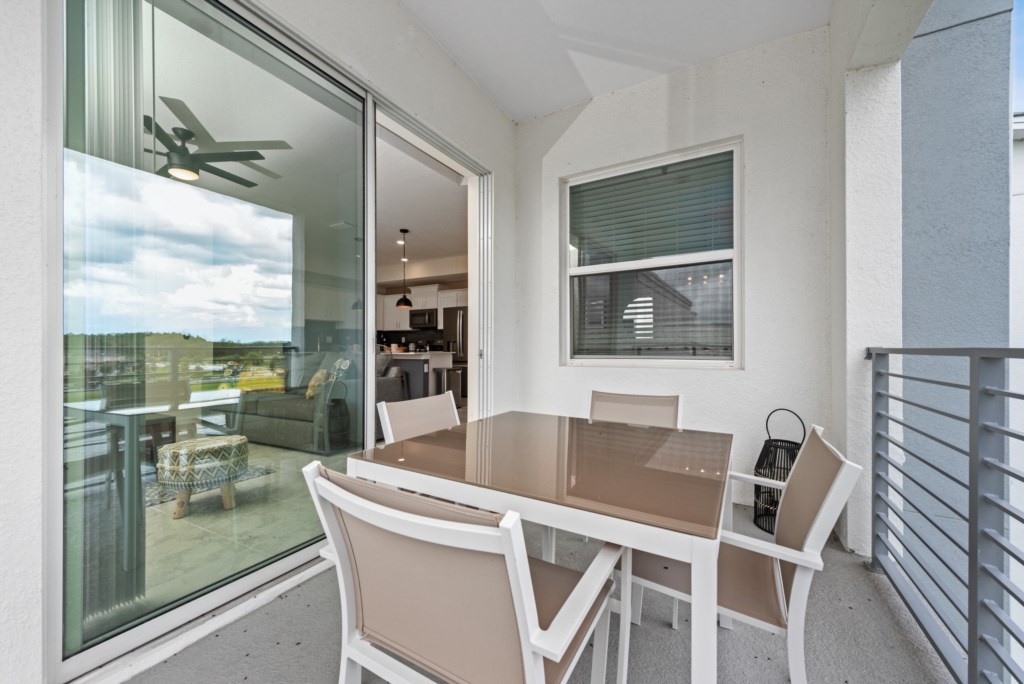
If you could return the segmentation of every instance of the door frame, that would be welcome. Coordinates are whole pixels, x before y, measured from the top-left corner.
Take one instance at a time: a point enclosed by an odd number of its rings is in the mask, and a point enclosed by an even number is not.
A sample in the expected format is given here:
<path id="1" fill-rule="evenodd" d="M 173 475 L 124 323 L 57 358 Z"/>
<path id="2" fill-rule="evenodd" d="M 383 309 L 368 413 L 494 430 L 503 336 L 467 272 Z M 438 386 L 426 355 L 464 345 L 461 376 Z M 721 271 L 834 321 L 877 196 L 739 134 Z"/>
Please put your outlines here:
<path id="1" fill-rule="evenodd" d="M 492 370 L 490 360 L 493 300 L 490 276 L 492 269 L 492 185 L 490 173 L 470 166 L 450 152 L 455 149 L 436 135 L 434 143 L 421 135 L 422 124 L 412 127 L 398 119 L 407 117 L 390 105 L 378 106 L 375 102 L 377 124 L 441 163 L 462 175 L 467 188 L 468 293 L 470 318 L 466 382 L 472 398 L 467 404 L 467 421 L 490 415 L 492 404 Z M 375 253 L 371 259 L 369 244 L 376 242 L 376 227 L 375 220 L 368 223 L 367 254 L 367 297 L 376 296 L 376 264 Z M 366 448 L 372 448 L 375 442 L 375 386 L 368 382 L 366 386 Z M 375 345 L 376 331 L 371 324 L 375 319 L 375 311 L 367 315 L 367 350 Z M 372 367 L 374 360 L 368 356 L 366 368 Z M 368 236 L 371 224 L 373 228 L 373 240 Z"/>

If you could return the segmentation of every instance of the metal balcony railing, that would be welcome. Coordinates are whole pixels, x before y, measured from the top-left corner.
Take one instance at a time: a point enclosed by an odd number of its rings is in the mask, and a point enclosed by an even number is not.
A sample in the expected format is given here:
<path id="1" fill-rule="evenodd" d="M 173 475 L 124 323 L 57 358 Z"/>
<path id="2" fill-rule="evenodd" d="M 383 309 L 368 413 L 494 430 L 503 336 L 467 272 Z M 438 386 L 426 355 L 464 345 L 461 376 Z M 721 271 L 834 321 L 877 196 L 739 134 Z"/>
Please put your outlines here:
<path id="1" fill-rule="evenodd" d="M 1024 682 L 1024 430 L 1024 349 L 941 349 L 871 348 L 873 389 L 872 568 L 886 574 L 954 677 L 961 682 Z"/>

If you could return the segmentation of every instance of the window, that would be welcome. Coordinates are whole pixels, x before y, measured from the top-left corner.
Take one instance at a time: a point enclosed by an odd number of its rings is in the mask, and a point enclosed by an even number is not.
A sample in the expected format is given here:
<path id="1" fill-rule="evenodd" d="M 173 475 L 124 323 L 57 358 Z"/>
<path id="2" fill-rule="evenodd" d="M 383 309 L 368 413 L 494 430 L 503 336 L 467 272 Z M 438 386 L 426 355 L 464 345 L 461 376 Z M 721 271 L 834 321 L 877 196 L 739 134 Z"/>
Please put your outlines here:
<path id="1" fill-rule="evenodd" d="M 568 180 L 565 199 L 568 229 L 568 360 L 570 364 L 607 363 L 629 359 L 709 361 L 732 367 L 736 362 L 735 187 L 735 161 L 739 147 L 733 145 L 695 154 L 677 155 L 648 164 Z"/>

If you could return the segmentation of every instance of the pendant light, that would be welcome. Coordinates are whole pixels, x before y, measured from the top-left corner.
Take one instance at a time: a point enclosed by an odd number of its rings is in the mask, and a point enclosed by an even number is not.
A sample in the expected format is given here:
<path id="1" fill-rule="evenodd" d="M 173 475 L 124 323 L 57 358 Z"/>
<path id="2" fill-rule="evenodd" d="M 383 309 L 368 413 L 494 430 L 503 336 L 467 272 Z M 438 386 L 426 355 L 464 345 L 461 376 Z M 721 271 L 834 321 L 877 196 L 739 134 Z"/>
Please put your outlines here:
<path id="1" fill-rule="evenodd" d="M 412 302 L 406 295 L 407 290 L 406 285 L 406 265 L 408 260 L 406 254 L 406 249 L 407 235 L 410 231 L 405 228 L 400 229 L 401 237 L 397 242 L 402 245 L 402 249 L 403 283 L 402 296 L 396 301 L 396 308 L 408 309 L 412 309 Z"/>

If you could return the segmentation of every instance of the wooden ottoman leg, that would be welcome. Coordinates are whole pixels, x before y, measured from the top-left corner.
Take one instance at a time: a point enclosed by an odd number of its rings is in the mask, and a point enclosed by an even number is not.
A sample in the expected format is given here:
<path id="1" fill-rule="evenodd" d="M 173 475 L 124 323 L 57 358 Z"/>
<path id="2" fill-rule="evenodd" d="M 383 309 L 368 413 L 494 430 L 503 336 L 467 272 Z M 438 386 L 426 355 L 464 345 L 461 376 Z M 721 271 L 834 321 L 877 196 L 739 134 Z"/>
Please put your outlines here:
<path id="1" fill-rule="evenodd" d="M 175 505 L 172 514 L 172 519 L 179 519 L 188 515 L 191 490 L 187 489 L 177 491 L 175 501 Z"/>
<path id="2" fill-rule="evenodd" d="M 235 484 L 232 480 L 220 487 L 222 496 L 223 506 L 225 510 L 232 510 L 235 506 Z"/>

